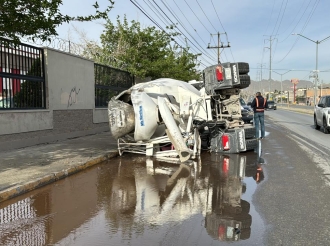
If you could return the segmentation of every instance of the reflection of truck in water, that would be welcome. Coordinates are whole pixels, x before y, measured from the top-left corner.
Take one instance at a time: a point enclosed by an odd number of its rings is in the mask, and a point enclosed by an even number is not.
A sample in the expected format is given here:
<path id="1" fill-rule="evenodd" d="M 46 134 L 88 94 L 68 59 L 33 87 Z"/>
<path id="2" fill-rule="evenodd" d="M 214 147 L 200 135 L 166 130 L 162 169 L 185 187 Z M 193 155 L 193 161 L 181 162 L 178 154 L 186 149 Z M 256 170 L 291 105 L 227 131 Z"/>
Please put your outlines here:
<path id="1" fill-rule="evenodd" d="M 250 203 L 241 199 L 244 188 L 243 180 L 245 173 L 247 157 L 233 154 L 225 155 L 204 152 L 202 156 L 203 163 L 195 162 L 191 165 L 165 163 L 154 159 L 136 158 L 128 158 L 136 164 L 121 165 L 124 169 L 118 171 L 118 175 L 114 178 L 111 187 L 111 199 L 109 204 L 119 226 L 123 225 L 120 219 L 130 219 L 132 224 L 139 223 L 152 226 L 160 226 L 174 221 L 182 223 L 189 220 L 197 215 L 202 214 L 205 219 L 206 232 L 214 239 L 227 241 L 242 240 L 250 237 L 252 219 L 249 213 Z"/>
<path id="2" fill-rule="evenodd" d="M 118 148 L 121 154 L 125 152 L 139 153 L 160 158 L 178 156 L 181 162 L 193 159 L 200 154 L 202 148 L 221 153 L 238 153 L 254 149 L 257 143 L 255 136 L 255 128 L 250 125 L 244 125 L 242 118 L 240 100 L 240 91 L 250 85 L 249 64 L 242 63 L 227 63 L 215 65 L 207 68 L 203 71 L 203 87 L 198 91 L 191 83 L 170 79 L 159 79 L 145 83 L 137 84 L 110 100 L 108 110 L 110 129 L 112 136 L 118 140 Z M 165 149 L 159 147 L 165 145 L 172 146 L 170 150 L 160 151 Z"/>
<path id="3" fill-rule="evenodd" d="M 236 155 L 210 155 L 209 157 L 212 161 L 210 164 L 210 183 L 213 189 L 212 198 L 212 210 L 206 214 L 205 225 L 207 232 L 214 238 L 223 241 L 235 241 L 247 239 L 250 237 L 252 218 L 249 213 L 250 205 L 247 201 L 240 199 L 243 192 L 243 186 L 242 181 L 245 175 L 246 165 L 246 156 Z"/>

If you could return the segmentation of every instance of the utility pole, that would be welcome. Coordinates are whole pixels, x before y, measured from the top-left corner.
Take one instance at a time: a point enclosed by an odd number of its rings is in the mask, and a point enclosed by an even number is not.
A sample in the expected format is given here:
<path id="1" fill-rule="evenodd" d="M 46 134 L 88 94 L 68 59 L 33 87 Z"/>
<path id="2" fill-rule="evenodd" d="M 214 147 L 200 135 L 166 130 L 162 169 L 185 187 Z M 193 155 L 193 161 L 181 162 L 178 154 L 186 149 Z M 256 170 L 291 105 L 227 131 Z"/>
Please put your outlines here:
<path id="1" fill-rule="evenodd" d="M 317 96 L 318 78 L 318 46 L 319 44 L 329 39 L 330 37 L 330 36 L 329 36 L 325 38 L 320 41 L 315 41 L 309 38 L 304 36 L 301 34 L 294 33 L 291 35 L 298 35 L 306 39 L 315 43 L 316 45 L 316 68 L 314 74 L 314 107 L 315 107 L 317 100 Z"/>
<path id="2" fill-rule="evenodd" d="M 259 89 L 260 93 L 261 91 L 261 87 L 262 79 L 262 75 L 263 67 L 265 67 L 265 64 L 263 63 L 259 64 L 261 63 L 258 63 L 257 66 L 260 67 L 260 76 Z"/>
<path id="3" fill-rule="evenodd" d="M 272 34 L 271 36 L 270 34 L 269 39 L 265 39 L 268 40 L 270 45 L 268 46 L 270 47 L 264 47 L 267 48 L 270 50 L 269 65 L 269 95 L 270 97 L 271 85 L 272 65 L 272 41 L 276 39 L 274 37 L 272 40 Z M 264 36 L 266 36 L 265 34 Z"/>
<path id="4" fill-rule="evenodd" d="M 218 54 L 218 64 L 222 63 L 220 61 L 220 48 L 227 48 L 231 47 L 229 42 L 227 41 L 228 44 L 225 46 L 224 47 L 223 42 L 220 41 L 220 34 L 227 34 L 225 33 L 219 33 L 219 32 L 216 34 L 210 34 L 213 35 L 217 35 L 218 37 L 218 45 L 216 46 L 210 46 L 210 43 L 209 43 L 207 48 L 209 49 L 212 48 L 217 48 Z"/>
<path id="5" fill-rule="evenodd" d="M 320 95 L 322 98 L 322 93 L 323 87 L 322 89 L 323 85 L 322 87 L 323 83 L 323 80 L 321 80 L 320 91 Z"/>

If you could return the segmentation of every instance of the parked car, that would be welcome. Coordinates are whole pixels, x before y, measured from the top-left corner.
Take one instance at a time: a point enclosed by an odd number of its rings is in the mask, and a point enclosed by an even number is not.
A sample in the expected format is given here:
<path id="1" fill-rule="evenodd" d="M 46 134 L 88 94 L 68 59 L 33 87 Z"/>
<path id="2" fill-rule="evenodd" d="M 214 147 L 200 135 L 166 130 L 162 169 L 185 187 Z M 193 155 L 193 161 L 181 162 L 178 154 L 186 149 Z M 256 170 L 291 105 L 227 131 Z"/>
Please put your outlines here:
<path id="1" fill-rule="evenodd" d="M 269 101 L 267 101 L 268 106 L 267 109 L 271 109 L 276 110 L 277 109 L 277 105 L 275 101 L 271 100 Z"/>
<path id="2" fill-rule="evenodd" d="M 242 107 L 241 113 L 242 115 L 242 119 L 244 122 L 245 123 L 252 123 L 253 121 L 254 114 L 253 110 L 250 106 L 246 104 L 243 98 L 240 98 L 240 103 Z"/>
<path id="3" fill-rule="evenodd" d="M 314 109 L 314 123 L 315 129 L 319 130 L 322 125 L 323 129 L 324 134 L 328 134 L 330 130 L 330 95 L 326 95 L 328 96 L 322 96 L 317 104 Z"/>

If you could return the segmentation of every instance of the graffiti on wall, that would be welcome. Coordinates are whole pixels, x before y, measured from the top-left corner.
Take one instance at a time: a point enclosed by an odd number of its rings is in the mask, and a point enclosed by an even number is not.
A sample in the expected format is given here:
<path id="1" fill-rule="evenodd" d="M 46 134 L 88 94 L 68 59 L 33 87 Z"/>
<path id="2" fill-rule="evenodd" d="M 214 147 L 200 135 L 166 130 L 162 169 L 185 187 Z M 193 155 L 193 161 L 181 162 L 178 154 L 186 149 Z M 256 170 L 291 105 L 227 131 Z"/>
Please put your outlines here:
<path id="1" fill-rule="evenodd" d="M 69 94 L 67 105 L 67 109 L 68 108 L 77 102 L 77 97 L 80 91 L 80 89 L 77 89 L 76 86 L 72 88 Z"/>

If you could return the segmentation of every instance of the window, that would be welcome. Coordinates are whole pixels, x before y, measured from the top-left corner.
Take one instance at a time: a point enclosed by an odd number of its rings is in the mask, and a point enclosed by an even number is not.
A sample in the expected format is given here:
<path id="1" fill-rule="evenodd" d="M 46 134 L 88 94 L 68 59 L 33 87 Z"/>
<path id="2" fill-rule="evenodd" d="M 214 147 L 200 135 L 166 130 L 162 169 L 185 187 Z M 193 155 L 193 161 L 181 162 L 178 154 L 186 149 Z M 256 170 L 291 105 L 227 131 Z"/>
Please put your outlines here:
<path id="1" fill-rule="evenodd" d="M 326 98 L 326 105 L 324 106 L 329 107 L 330 107 L 330 96 L 329 96 L 327 97 Z"/>

